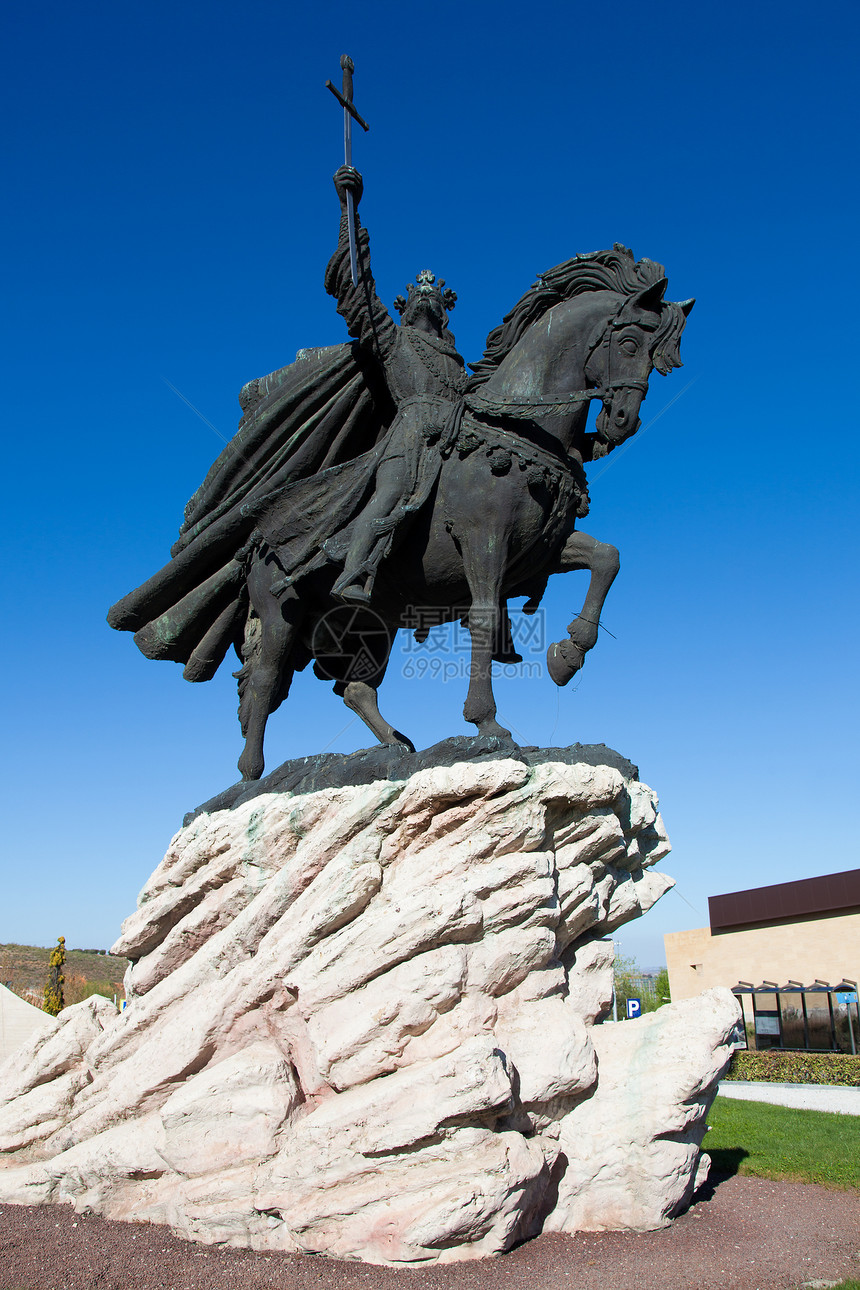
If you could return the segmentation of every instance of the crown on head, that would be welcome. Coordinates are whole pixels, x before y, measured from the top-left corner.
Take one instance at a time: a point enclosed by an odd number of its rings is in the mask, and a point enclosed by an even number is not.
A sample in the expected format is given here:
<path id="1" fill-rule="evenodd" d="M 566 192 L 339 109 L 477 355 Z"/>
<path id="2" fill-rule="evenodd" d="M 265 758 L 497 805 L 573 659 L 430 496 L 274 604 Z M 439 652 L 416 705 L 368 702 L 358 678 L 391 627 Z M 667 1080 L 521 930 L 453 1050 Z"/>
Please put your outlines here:
<path id="1" fill-rule="evenodd" d="M 457 300 L 456 293 L 445 287 L 445 282 L 442 278 L 437 282 L 434 274 L 428 270 L 422 270 L 416 276 L 415 284 L 410 283 L 407 288 L 408 298 L 398 294 L 394 302 L 394 306 L 401 315 L 412 302 L 423 297 L 435 296 L 446 311 L 452 310 Z"/>

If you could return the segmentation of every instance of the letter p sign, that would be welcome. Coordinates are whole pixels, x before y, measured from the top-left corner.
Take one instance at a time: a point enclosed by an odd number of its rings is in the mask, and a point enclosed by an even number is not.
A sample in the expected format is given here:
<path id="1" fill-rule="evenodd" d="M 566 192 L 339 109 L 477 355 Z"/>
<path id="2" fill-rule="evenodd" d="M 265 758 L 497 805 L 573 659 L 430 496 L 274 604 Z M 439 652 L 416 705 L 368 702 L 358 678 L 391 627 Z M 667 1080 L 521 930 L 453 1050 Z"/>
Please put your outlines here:
<path id="1" fill-rule="evenodd" d="M 626 1001 L 626 1014 L 628 1019 L 637 1018 L 641 1016 L 642 1006 L 640 999 L 631 998 Z"/>

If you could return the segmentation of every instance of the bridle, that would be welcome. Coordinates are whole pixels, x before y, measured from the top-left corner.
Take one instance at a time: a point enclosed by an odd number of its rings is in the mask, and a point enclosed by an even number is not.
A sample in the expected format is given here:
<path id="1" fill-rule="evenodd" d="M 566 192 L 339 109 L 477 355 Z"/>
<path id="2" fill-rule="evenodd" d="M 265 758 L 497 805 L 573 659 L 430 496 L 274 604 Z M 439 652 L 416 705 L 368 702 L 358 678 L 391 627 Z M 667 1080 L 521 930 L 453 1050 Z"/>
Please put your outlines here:
<path id="1" fill-rule="evenodd" d="M 614 316 L 610 319 L 599 338 L 589 351 L 585 366 L 586 374 L 592 360 L 599 351 L 606 349 L 606 370 L 604 383 L 600 389 L 601 398 L 622 389 L 636 389 L 646 394 L 648 390 L 648 380 L 622 379 L 612 381 L 611 377 L 612 347 L 611 342 L 615 332 L 628 324 L 621 321 L 621 315 L 627 307 L 627 300 L 619 308 Z"/>
<path id="2" fill-rule="evenodd" d="M 605 379 L 601 385 L 590 389 L 578 390 L 558 399 L 540 399 L 511 401 L 498 399 L 490 399 L 481 393 L 481 387 L 466 394 L 464 400 L 466 408 L 474 413 L 488 415 L 504 415 L 524 419 L 531 418 L 539 409 L 557 415 L 569 407 L 596 399 L 606 404 L 616 391 L 627 389 L 639 390 L 644 396 L 648 389 L 648 380 L 619 378 L 613 381 L 611 377 L 611 344 L 614 331 L 627 324 L 620 321 L 620 316 L 629 303 L 625 300 L 607 324 L 588 352 L 585 365 L 586 373 L 593 359 L 602 349 L 606 348 L 606 368 Z"/>

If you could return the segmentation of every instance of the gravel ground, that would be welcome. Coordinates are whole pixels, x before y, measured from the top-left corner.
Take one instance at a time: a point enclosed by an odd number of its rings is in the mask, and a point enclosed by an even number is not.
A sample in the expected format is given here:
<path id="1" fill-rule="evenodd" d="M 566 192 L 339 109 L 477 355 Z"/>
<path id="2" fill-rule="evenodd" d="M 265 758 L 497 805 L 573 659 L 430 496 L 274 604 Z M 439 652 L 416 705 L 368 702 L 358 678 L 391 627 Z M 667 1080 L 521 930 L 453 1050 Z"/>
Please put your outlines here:
<path id="1" fill-rule="evenodd" d="M 196 1245 L 177 1239 L 164 1227 L 111 1222 L 61 1206 L 32 1207 L 0 1206 L 0 1290 L 561 1290 L 764 1290 L 788 1290 L 860 1276 L 860 1194 L 808 1185 L 731 1177 L 705 1187 L 690 1210 L 665 1230 L 649 1233 L 606 1233 L 541 1236 L 496 1259 L 415 1269 L 397 1270 L 306 1256 L 268 1255 Z"/>
<path id="2" fill-rule="evenodd" d="M 860 1116 L 860 1088 L 830 1085 L 795 1084 L 778 1082 L 722 1081 L 719 1086 L 719 1093 L 724 1096 L 776 1104 L 798 1109 L 808 1109 Z"/>

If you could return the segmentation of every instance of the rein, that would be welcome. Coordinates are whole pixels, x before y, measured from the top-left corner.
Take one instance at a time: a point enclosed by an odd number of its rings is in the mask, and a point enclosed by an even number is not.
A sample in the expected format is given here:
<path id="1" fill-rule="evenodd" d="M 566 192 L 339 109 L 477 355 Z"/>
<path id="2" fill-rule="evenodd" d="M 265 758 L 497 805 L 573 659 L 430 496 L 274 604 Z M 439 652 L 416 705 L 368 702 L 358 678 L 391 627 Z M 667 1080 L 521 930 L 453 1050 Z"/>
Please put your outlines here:
<path id="1" fill-rule="evenodd" d="M 603 391 L 595 389 L 579 391 L 555 400 L 526 400 L 512 401 L 497 399 L 489 399 L 478 391 L 465 395 L 465 406 L 472 412 L 493 415 L 506 415 L 525 418 L 531 416 L 536 408 L 558 412 L 569 406 L 594 399 L 603 397 Z"/>
<path id="2" fill-rule="evenodd" d="M 529 399 L 514 400 L 492 399 L 481 393 L 481 388 L 466 394 L 464 400 L 466 408 L 473 413 L 528 419 L 532 417 L 535 411 L 541 409 L 553 415 L 560 415 L 566 408 L 597 399 L 603 402 L 617 390 L 626 389 L 637 389 L 646 395 L 648 388 L 647 380 L 611 380 L 611 339 L 621 313 L 626 306 L 626 300 L 614 316 L 610 319 L 600 337 L 591 348 L 586 359 L 586 368 L 597 350 L 606 347 L 607 351 L 606 368 L 606 381 L 599 387 L 575 391 L 559 399 Z"/>

